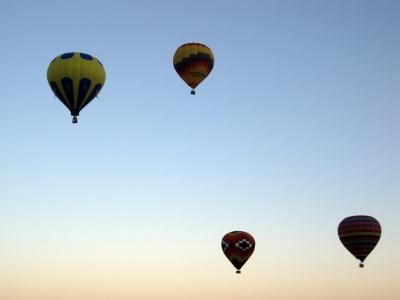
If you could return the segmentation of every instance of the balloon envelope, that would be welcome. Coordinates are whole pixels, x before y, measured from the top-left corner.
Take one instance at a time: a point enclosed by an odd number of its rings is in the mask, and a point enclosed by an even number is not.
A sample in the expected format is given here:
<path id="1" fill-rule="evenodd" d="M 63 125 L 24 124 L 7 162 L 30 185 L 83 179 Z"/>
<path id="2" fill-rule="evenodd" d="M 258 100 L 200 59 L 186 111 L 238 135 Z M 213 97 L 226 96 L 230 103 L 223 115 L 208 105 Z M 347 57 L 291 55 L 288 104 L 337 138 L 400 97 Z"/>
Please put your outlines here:
<path id="1" fill-rule="evenodd" d="M 221 243 L 222 249 L 226 257 L 227 257 L 237 270 L 236 273 L 240 273 L 240 270 L 250 257 L 254 251 L 255 247 L 255 241 L 253 237 L 249 233 L 241 231 L 234 231 L 226 234 L 223 238 Z"/>
<path id="2" fill-rule="evenodd" d="M 214 57 L 212 52 L 210 48 L 203 44 L 199 43 L 188 43 L 184 44 L 177 49 L 174 55 L 173 61 L 174 67 L 179 76 L 192 88 L 192 94 L 194 94 L 194 90 L 210 73 L 213 68 L 214 64 Z"/>
<path id="3" fill-rule="evenodd" d="M 93 56 L 84 53 L 76 52 L 71 52 L 69 53 L 65 53 L 54 58 L 49 65 L 47 73 L 47 79 L 52 90 L 55 95 L 70 111 L 75 120 L 81 110 L 97 96 L 104 84 L 105 80 L 105 71 L 103 66 L 99 60 Z"/>
<path id="4" fill-rule="evenodd" d="M 348 217 L 342 220 L 338 227 L 338 234 L 341 241 L 344 246 L 354 256 L 361 261 L 360 267 L 363 267 L 363 263 L 366 258 L 376 246 L 380 238 L 381 234 L 381 227 L 378 221 L 374 218 L 370 216 L 362 215 L 357 215 Z"/>

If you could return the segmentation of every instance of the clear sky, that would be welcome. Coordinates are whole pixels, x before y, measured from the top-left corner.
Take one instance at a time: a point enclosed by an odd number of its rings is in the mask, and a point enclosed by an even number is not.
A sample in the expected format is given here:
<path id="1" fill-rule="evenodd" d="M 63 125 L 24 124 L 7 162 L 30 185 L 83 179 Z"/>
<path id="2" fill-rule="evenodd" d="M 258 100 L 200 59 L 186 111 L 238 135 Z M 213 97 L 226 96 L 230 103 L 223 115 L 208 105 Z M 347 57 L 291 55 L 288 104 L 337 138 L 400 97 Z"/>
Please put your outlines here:
<path id="1" fill-rule="evenodd" d="M 323 300 L 338 299 L 392 300 L 400 297 L 400 203 L 400 2 L 379 0 L 307 1 L 100 1 L 42 1 L 0 0 L 0 300 L 35 300 L 228 299 Z M 107 78 L 100 96 L 82 111 L 77 125 L 73 125 L 68 111 L 52 94 L 46 79 L 47 64 L 58 54 L 79 50 L 96 56 L 105 66 Z M 337 226 L 343 218 L 355 214 L 371 214 L 379 220 L 383 229 L 381 241 L 366 261 L 366 268 L 359 270 L 357 262 L 341 244 L 337 236 Z M 176 47 L 194 41 L 208 44 L 216 57 L 212 74 L 198 87 L 196 97 L 177 75 L 171 63 Z M 220 242 L 223 235 L 231 230 L 246 230 L 257 239 L 255 252 L 239 277 L 221 251 Z"/>

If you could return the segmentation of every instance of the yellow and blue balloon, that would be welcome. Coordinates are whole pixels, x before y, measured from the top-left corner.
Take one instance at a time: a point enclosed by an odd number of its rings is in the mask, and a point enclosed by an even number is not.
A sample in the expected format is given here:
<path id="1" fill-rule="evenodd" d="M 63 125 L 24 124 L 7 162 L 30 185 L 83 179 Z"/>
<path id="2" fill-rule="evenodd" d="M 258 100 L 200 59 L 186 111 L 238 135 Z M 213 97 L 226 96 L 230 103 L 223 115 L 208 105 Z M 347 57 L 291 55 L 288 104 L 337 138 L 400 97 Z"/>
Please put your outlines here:
<path id="1" fill-rule="evenodd" d="M 73 123 L 77 123 L 77 117 L 82 109 L 94 99 L 98 95 L 104 84 L 106 76 L 104 67 L 100 61 L 92 55 L 78 52 L 70 52 L 58 56 L 52 60 L 48 68 L 47 77 L 50 87 L 55 95 L 70 111 L 73 118 Z"/>

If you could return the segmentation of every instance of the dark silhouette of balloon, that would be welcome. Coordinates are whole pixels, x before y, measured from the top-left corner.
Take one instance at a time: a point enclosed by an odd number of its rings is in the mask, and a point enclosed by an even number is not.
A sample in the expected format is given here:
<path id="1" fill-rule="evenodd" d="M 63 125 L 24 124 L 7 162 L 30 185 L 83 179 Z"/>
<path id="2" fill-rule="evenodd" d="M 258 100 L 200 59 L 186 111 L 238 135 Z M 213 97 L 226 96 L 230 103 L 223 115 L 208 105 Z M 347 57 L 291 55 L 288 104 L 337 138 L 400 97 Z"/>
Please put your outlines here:
<path id="1" fill-rule="evenodd" d="M 105 82 L 105 71 L 103 66 L 98 59 L 93 56 L 84 53 L 74 52 L 70 52 L 58 56 L 52 60 L 48 67 L 47 76 L 49 84 L 56 97 L 69 109 L 73 118 L 73 123 L 77 123 L 77 117 L 80 111 L 98 95 Z"/>
<path id="2" fill-rule="evenodd" d="M 195 94 L 195 89 L 210 73 L 213 68 L 214 64 L 214 57 L 212 52 L 210 48 L 203 44 L 197 43 L 188 43 L 179 47 L 176 51 L 174 55 L 173 61 L 174 67 L 179 76 L 192 88 L 191 94 Z"/>
<path id="3" fill-rule="evenodd" d="M 226 234 L 223 238 L 221 243 L 222 249 L 226 257 L 227 257 L 237 270 L 236 273 L 240 274 L 241 272 L 240 270 L 242 267 L 250 257 L 254 251 L 255 247 L 255 241 L 253 237 L 248 233 L 241 231 L 234 231 Z"/>
<path id="4" fill-rule="evenodd" d="M 350 253 L 360 260 L 360 267 L 364 267 L 364 263 L 363 263 L 366 258 L 376 246 L 380 238 L 381 232 L 381 227 L 378 221 L 374 218 L 370 216 L 362 215 L 357 215 L 348 217 L 342 220 L 338 227 L 338 234 L 340 239 L 342 243 Z"/>

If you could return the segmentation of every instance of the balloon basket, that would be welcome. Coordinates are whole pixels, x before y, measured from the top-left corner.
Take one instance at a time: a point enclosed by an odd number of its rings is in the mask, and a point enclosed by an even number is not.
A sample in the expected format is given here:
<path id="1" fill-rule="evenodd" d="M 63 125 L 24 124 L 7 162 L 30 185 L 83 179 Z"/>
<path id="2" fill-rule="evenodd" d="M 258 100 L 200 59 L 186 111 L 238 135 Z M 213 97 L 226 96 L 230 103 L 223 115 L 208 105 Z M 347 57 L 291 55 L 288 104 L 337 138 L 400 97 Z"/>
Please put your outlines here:
<path id="1" fill-rule="evenodd" d="M 192 90 L 191 93 L 191 95 L 195 95 L 195 90 Z"/>
<path id="2" fill-rule="evenodd" d="M 73 116 L 72 123 L 74 124 L 78 123 L 78 121 L 77 116 Z"/>
<path id="3" fill-rule="evenodd" d="M 361 262 L 359 265 L 360 268 L 364 268 L 364 264 Z"/>
<path id="4" fill-rule="evenodd" d="M 241 274 L 241 272 L 242 271 L 238 270 L 237 269 L 236 274 Z"/>

